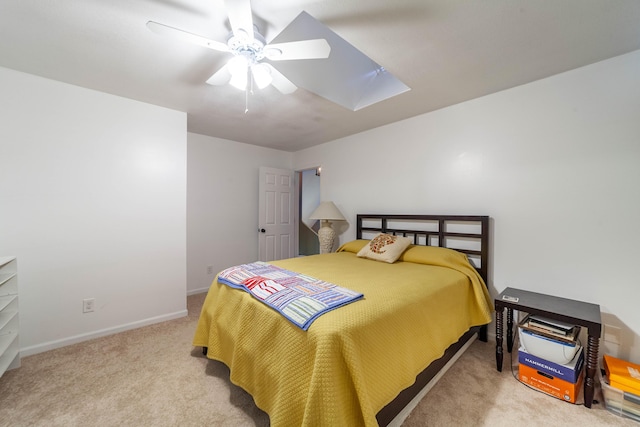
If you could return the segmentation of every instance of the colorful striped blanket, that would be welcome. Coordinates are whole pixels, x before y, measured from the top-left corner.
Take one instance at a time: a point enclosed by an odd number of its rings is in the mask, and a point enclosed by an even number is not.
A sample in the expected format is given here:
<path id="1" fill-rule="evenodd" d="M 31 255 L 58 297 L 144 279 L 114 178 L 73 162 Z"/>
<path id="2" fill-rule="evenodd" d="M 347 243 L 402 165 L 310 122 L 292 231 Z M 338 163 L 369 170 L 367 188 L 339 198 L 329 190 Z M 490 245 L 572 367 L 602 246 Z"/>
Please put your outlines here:
<path id="1" fill-rule="evenodd" d="M 364 295 L 322 280 L 294 272 L 263 262 L 255 262 L 229 268 L 221 272 L 218 276 L 218 282 L 222 283 L 235 288 L 245 290 L 264 303 L 279 312 L 286 318 L 304 330 L 308 329 L 311 323 L 319 316 L 329 311 L 362 298 Z"/>

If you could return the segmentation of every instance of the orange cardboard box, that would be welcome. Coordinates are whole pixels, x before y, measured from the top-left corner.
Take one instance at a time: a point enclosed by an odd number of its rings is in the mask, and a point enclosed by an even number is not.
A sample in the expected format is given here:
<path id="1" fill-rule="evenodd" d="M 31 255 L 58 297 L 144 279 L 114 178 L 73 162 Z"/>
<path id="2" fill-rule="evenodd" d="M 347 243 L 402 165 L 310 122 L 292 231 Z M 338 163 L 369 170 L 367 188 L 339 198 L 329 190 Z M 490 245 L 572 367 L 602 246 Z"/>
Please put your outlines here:
<path id="1" fill-rule="evenodd" d="M 624 360 L 618 359 L 608 355 L 604 355 L 604 366 L 609 383 L 612 387 L 640 396 L 640 366 Z"/>
<path id="2" fill-rule="evenodd" d="M 575 403 L 580 392 L 584 374 L 581 374 L 578 380 L 575 384 L 554 377 L 546 373 L 541 372 L 532 367 L 521 364 L 519 366 L 519 377 L 522 382 L 559 399 Z"/>

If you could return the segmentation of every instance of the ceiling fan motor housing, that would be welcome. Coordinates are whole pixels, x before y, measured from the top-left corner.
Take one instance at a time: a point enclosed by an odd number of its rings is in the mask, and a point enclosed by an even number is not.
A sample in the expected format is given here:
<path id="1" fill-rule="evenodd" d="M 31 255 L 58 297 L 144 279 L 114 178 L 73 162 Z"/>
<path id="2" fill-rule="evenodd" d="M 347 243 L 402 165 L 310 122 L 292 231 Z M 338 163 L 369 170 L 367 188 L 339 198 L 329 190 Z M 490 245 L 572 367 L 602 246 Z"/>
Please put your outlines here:
<path id="1" fill-rule="evenodd" d="M 264 50 L 266 44 L 266 40 L 259 32 L 256 26 L 254 24 L 253 37 L 250 37 L 248 33 L 243 30 L 236 31 L 236 33 L 232 32 L 229 35 L 227 39 L 227 44 L 231 52 L 235 55 L 241 55 L 252 60 L 249 62 L 254 63 L 260 61 L 266 56 Z"/>

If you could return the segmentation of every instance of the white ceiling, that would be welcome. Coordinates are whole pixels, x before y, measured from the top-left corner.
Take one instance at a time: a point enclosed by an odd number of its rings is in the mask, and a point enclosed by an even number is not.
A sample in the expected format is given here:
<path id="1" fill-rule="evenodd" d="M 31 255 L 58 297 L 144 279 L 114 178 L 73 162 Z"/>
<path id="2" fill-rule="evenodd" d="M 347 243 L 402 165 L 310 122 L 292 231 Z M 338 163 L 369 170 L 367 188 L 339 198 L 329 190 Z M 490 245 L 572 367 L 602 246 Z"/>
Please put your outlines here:
<path id="1" fill-rule="evenodd" d="M 353 113 L 301 88 L 291 95 L 282 95 L 271 86 L 249 96 L 245 115 L 245 94 L 230 86 L 218 87 L 204 83 L 229 57 L 225 54 L 154 34 L 145 25 L 149 19 L 224 42 L 229 30 L 222 0 L 0 0 L 0 66 L 177 110 L 188 113 L 188 131 L 291 152 L 526 83 L 629 52 L 640 49 L 640 0 L 252 0 L 254 20 L 269 42 L 303 9 L 384 67 L 410 87 L 410 91 Z"/>

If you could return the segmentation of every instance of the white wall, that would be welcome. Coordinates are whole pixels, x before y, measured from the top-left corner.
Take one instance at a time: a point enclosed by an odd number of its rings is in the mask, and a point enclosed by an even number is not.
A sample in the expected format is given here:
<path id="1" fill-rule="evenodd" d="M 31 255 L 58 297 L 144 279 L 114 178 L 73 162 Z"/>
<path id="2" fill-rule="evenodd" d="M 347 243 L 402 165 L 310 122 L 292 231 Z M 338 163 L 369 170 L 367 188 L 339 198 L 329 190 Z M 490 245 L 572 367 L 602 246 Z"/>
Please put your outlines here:
<path id="1" fill-rule="evenodd" d="M 6 69 L 0 68 L 0 249 L 0 255 L 18 256 L 21 338 L 23 356 L 117 331 L 186 315 L 186 114 Z M 82 300 L 95 297 L 95 312 L 82 314 Z"/>
<path id="2" fill-rule="evenodd" d="M 322 164 L 322 200 L 333 200 L 352 224 L 341 236 L 342 242 L 355 238 L 355 217 L 357 213 L 425 213 L 490 215 L 493 219 L 493 261 L 490 285 L 493 295 L 510 286 L 601 304 L 604 322 L 621 329 L 622 347 L 607 343 L 604 350 L 640 362 L 640 281 L 636 269 L 640 256 L 640 54 L 636 52 L 539 81 L 295 153 L 294 169 Z"/>
<path id="3" fill-rule="evenodd" d="M 188 164 L 187 231 L 188 235 L 187 260 L 187 286 L 189 294 L 207 291 L 217 272 L 225 268 L 242 263 L 252 262 L 258 259 L 258 201 L 259 167 L 263 166 L 287 169 L 291 169 L 293 153 L 276 150 L 190 133 L 188 133 Z M 211 265 L 211 275 L 206 271 Z"/>

